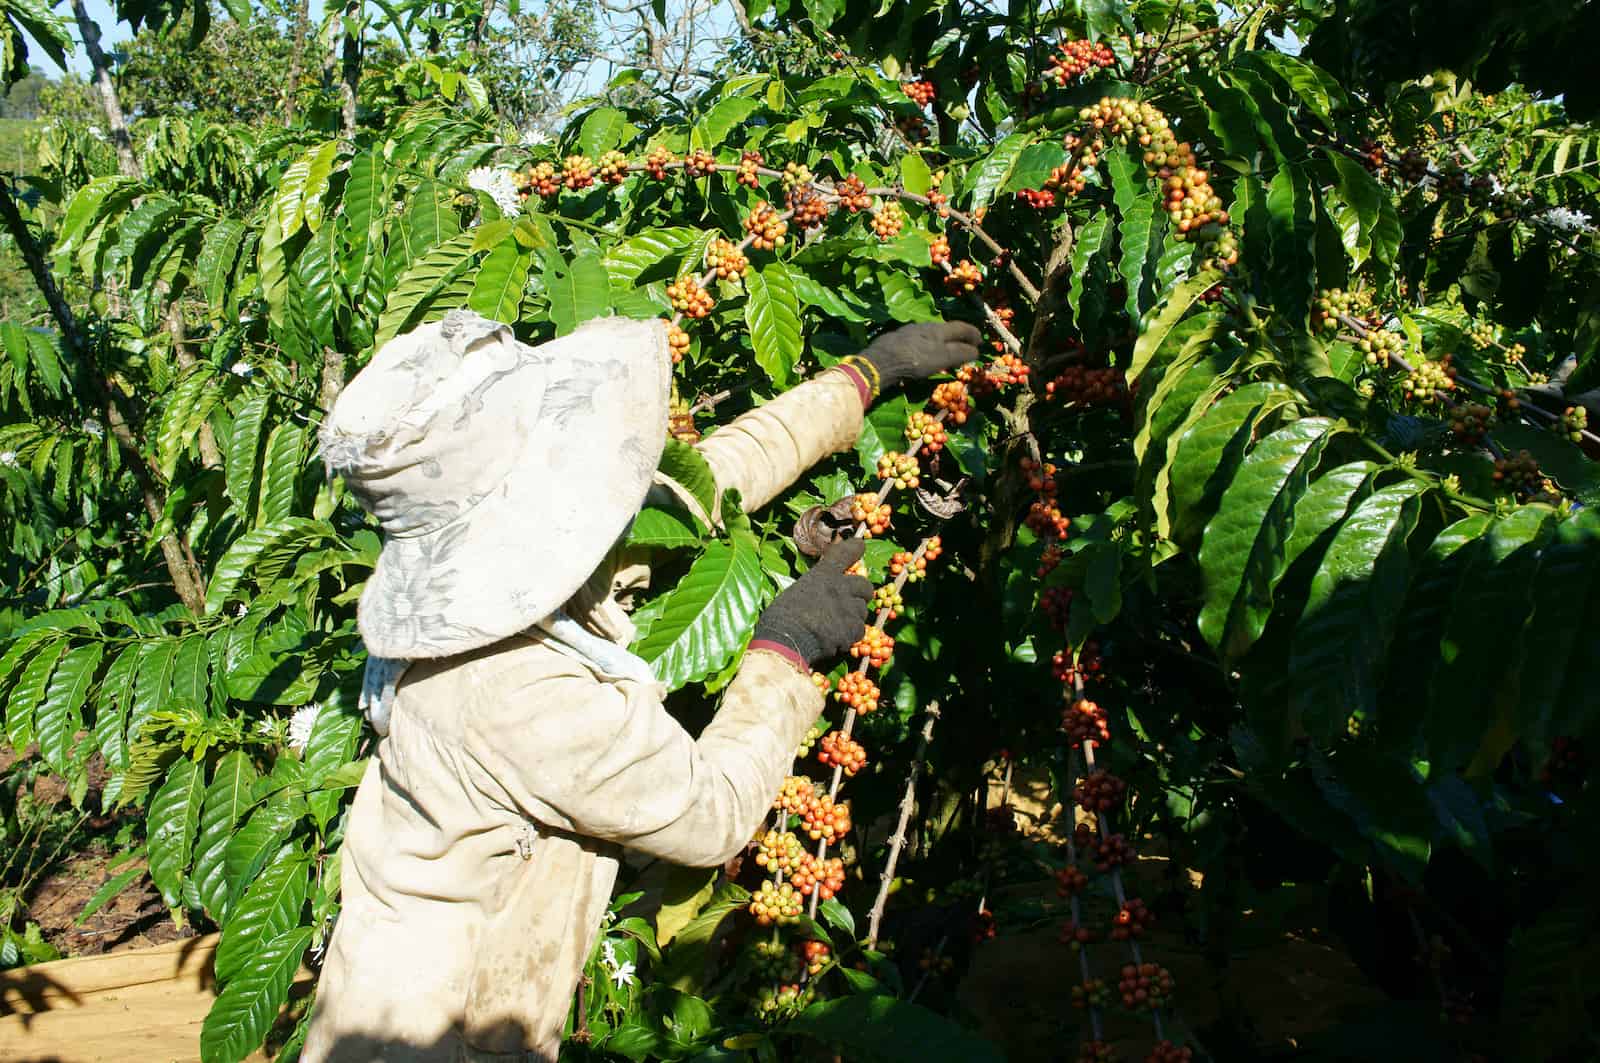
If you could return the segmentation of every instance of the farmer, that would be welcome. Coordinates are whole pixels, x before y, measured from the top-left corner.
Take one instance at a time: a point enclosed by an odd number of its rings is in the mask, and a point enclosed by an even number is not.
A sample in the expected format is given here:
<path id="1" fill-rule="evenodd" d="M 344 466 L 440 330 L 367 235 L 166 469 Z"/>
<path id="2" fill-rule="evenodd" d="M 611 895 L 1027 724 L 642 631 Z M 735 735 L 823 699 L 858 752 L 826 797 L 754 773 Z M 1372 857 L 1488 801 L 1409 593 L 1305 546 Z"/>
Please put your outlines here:
<path id="1" fill-rule="evenodd" d="M 359 628 L 370 655 L 362 704 L 382 741 L 351 806 L 342 861 L 342 912 L 329 947 L 303 1058 L 309 1063 L 479 1059 L 555 1060 L 573 992 L 610 900 L 621 846 L 680 865 L 719 866 L 751 839 L 823 702 L 809 669 L 861 638 L 870 584 L 844 570 L 863 553 L 859 541 L 840 542 L 766 608 L 715 719 L 696 740 L 663 708 L 664 689 L 628 647 L 635 632 L 620 599 L 647 583 L 648 573 L 621 544 L 644 501 L 678 504 L 715 523 L 689 492 L 657 472 L 668 420 L 670 355 L 664 323 L 605 318 L 536 348 L 517 342 L 508 328 L 463 310 L 387 343 L 341 394 L 322 431 L 324 460 L 382 526 L 386 544 L 359 603 Z M 879 338 L 863 352 L 724 426 L 697 446 L 721 491 L 736 488 L 746 509 L 762 507 L 817 461 L 852 444 L 878 391 L 975 359 L 979 334 L 970 324 L 912 324 Z"/>

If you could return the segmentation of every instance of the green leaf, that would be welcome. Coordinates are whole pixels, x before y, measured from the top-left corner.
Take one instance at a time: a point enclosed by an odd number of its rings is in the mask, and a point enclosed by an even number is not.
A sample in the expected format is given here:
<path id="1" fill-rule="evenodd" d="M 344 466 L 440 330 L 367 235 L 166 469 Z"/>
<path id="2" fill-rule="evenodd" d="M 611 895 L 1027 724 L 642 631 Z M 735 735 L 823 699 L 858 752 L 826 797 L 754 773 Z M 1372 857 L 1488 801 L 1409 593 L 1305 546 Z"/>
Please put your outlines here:
<path id="1" fill-rule="evenodd" d="M 147 873 L 147 867 L 135 866 L 113 876 L 103 883 L 91 896 L 75 919 L 73 926 L 81 926 L 96 912 L 113 899 L 121 894 L 133 881 L 142 877 Z"/>
<path id="2" fill-rule="evenodd" d="M 1297 397 L 1291 388 L 1271 382 L 1254 382 L 1223 397 L 1202 418 L 1179 437 L 1170 474 L 1173 521 L 1172 537 L 1182 543 L 1197 539 L 1202 528 L 1209 521 L 1253 438 L 1255 427 L 1274 410 L 1292 404 Z"/>
<path id="3" fill-rule="evenodd" d="M 1286 547 L 1286 564 L 1291 566 L 1305 553 L 1319 547 L 1326 549 L 1334 531 L 1355 506 L 1364 501 L 1372 492 L 1374 478 L 1381 469 L 1371 462 L 1359 461 L 1339 466 L 1323 474 L 1311 483 L 1296 507 L 1294 528 Z M 1318 550 L 1313 556 L 1321 556 Z"/>
<path id="4" fill-rule="evenodd" d="M 1299 716 L 1305 730 L 1320 744 L 1329 744 L 1344 728 L 1351 713 L 1376 711 L 1376 689 L 1409 582 L 1411 563 L 1407 543 L 1421 513 L 1422 482 L 1410 479 L 1377 492 L 1358 506 L 1334 536 L 1313 579 L 1306 604 L 1294 629 L 1289 710 Z"/>
<path id="5" fill-rule="evenodd" d="M 1065 164 L 1067 157 L 1065 150 L 1055 141 L 1029 145 L 1020 153 L 1002 190 L 1006 192 L 1012 192 L 1023 189 L 1036 189 L 1042 187 L 1056 168 Z"/>
<path id="6" fill-rule="evenodd" d="M 1122 151 L 1112 151 L 1106 154 L 1106 168 L 1111 180 L 1115 202 L 1119 212 L 1118 230 L 1119 240 L 1119 271 L 1126 289 L 1125 305 L 1130 320 L 1137 322 L 1140 318 L 1141 292 L 1145 286 L 1144 270 L 1149 251 L 1155 215 L 1155 198 L 1148 185 L 1143 167 L 1135 162 L 1130 153 Z M 1130 369 L 1130 381 L 1134 376 L 1134 371 Z"/>
<path id="7" fill-rule="evenodd" d="M 1198 559 L 1205 582 L 1205 602 L 1197 622 L 1202 635 L 1224 658 L 1237 659 L 1260 637 L 1271 611 L 1276 584 L 1286 568 L 1285 548 L 1294 525 L 1294 509 L 1335 426 L 1323 418 L 1305 418 L 1263 439 L 1246 457 L 1222 497 L 1219 510 L 1206 528 Z"/>
<path id="8" fill-rule="evenodd" d="M 83 720 L 82 709 L 104 652 L 104 644 L 97 642 L 75 646 L 61 661 L 51 678 L 43 699 L 36 708 L 35 727 L 41 754 L 46 763 L 58 774 L 68 774 L 70 756 Z"/>
<path id="9" fill-rule="evenodd" d="M 287 421 L 274 427 L 269 435 L 262 455 L 259 504 L 256 523 L 259 527 L 289 520 L 293 513 L 296 482 L 303 468 L 301 453 L 304 432 L 299 425 Z"/>
<path id="10" fill-rule="evenodd" d="M 864 1058 L 909 1063 L 1002 1063 L 1005 1057 L 997 1046 L 946 1018 L 919 1005 L 887 995 L 855 994 L 810 1005 L 784 1027 L 788 1033 L 820 1039 L 830 1044 L 847 1044 Z"/>
<path id="11" fill-rule="evenodd" d="M 692 446 L 675 439 L 667 439 L 659 464 L 658 472 L 686 491 L 700 508 L 708 522 L 716 512 L 717 492 L 714 474 L 703 456 Z"/>
<path id="12" fill-rule="evenodd" d="M 671 690 L 704 678 L 724 666 L 742 647 L 765 601 L 768 584 L 761 570 L 759 543 L 746 518 L 740 515 L 730 518 L 726 499 L 723 508 L 728 537 L 711 544 L 667 597 L 659 615 L 634 651 L 651 665 L 656 677 Z"/>
<path id="13" fill-rule="evenodd" d="M 13 688 L 7 703 L 6 726 L 7 736 L 14 750 L 26 749 L 34 741 L 35 709 L 44 696 L 53 671 L 67 649 L 68 643 L 65 639 L 47 644 L 28 660 Z"/>
<path id="14" fill-rule="evenodd" d="M 218 561 L 207 589 L 206 615 L 215 615 L 235 593 L 246 574 L 265 552 L 295 542 L 313 542 L 324 534 L 327 526 L 323 522 L 301 517 L 291 517 L 253 529 L 236 539 Z"/>
<path id="15" fill-rule="evenodd" d="M 693 518 L 682 510 L 661 508 L 656 506 L 646 506 L 639 513 L 629 531 L 628 544 L 663 549 L 677 549 L 698 546 L 704 542 L 704 534 L 697 528 Z"/>
<path id="16" fill-rule="evenodd" d="M 757 363 L 778 388 L 787 388 L 792 384 L 794 366 L 803 353 L 798 297 L 788 270 L 780 261 L 773 261 L 758 271 L 752 271 L 744 278 L 749 293 L 745 305 L 745 319 L 749 329 Z"/>
<path id="17" fill-rule="evenodd" d="M 239 1063 L 262 1044 L 272 1023 L 286 1002 L 290 983 L 312 938 L 312 928 L 300 927 L 286 932 L 262 945 L 251 954 L 249 961 L 225 987 L 203 1021 L 200 1039 L 202 1063 Z"/>
<path id="18" fill-rule="evenodd" d="M 674 935 L 672 946 L 666 953 L 665 962 L 657 968 L 659 980 L 680 991 L 689 991 L 699 983 L 710 952 L 711 941 L 718 928 L 729 915 L 747 906 L 751 895 L 747 890 L 730 881 L 719 886 L 712 898 L 699 913 Z"/>
<path id="19" fill-rule="evenodd" d="M 913 407 L 904 394 L 895 394 L 874 404 L 865 416 L 861 433 L 857 439 L 856 448 L 863 475 L 875 476 L 878 459 L 887 451 L 907 451 L 909 444 L 903 432 Z M 824 502 L 836 501 L 830 498 Z"/>
<path id="20" fill-rule="evenodd" d="M 280 859 L 285 855 L 280 849 L 304 810 L 301 802 L 277 796 L 256 808 L 242 826 L 237 828 L 224 846 L 223 869 L 230 895 L 237 899 L 258 887 L 270 875 L 269 858 Z M 225 979 L 228 967 L 219 948 L 217 971 L 219 979 Z M 238 904 L 234 922 L 244 917 L 248 902 Z M 263 779 L 254 789 L 257 796 L 268 781 Z M 305 885 L 302 875 L 300 887 L 303 900 Z M 225 932 L 223 946 L 227 945 Z"/>
<path id="21" fill-rule="evenodd" d="M 475 278 L 468 305 L 486 318 L 507 323 L 515 323 L 519 317 L 523 292 L 526 285 L 532 258 L 531 252 L 524 251 L 514 239 L 507 239 L 494 248 L 483 261 Z"/>
<path id="22" fill-rule="evenodd" d="M 423 320 L 425 314 L 436 299 L 455 281 L 465 274 L 472 264 L 474 233 L 468 232 L 454 235 L 413 263 L 399 278 L 388 296 L 374 336 L 374 345 L 380 347 L 397 335 L 408 331 Z"/>
<path id="23" fill-rule="evenodd" d="M 730 131 L 762 106 L 761 101 L 750 97 L 734 96 L 719 100 L 694 127 L 691 133 L 691 146 L 713 150 L 721 145 Z"/>
<path id="24" fill-rule="evenodd" d="M 236 749 L 224 754 L 217 764 L 204 796 L 193 865 L 193 878 L 205 911 L 218 925 L 226 926 L 231 912 L 231 893 L 225 872 L 224 855 L 235 826 L 253 804 L 252 788 L 259 776 L 247 753 Z"/>
<path id="25" fill-rule="evenodd" d="M 606 151 L 617 148 L 623 140 L 629 124 L 623 112 L 613 107 L 603 106 L 594 109 L 585 117 L 579 130 L 576 144 L 577 150 L 595 160 Z"/>
<path id="26" fill-rule="evenodd" d="M 1532 591 L 1538 637 L 1524 640 L 1518 698 L 1525 729 L 1542 745 L 1560 735 L 1586 733 L 1581 723 L 1593 709 L 1593 699 L 1586 697 L 1600 629 L 1593 617 L 1595 603 L 1600 601 L 1600 513 L 1588 508 L 1558 526 L 1550 543 L 1546 546 Z"/>
<path id="27" fill-rule="evenodd" d="M 1207 270 L 1178 285 L 1165 301 L 1160 312 L 1145 327 L 1135 344 L 1132 360 L 1127 370 L 1127 378 L 1130 384 L 1134 383 L 1145 370 L 1167 336 L 1203 293 L 1211 288 L 1222 278 L 1216 271 Z M 1075 248 L 1074 257 L 1075 263 L 1077 257 Z"/>
<path id="28" fill-rule="evenodd" d="M 248 515 L 252 509 L 256 478 L 257 460 L 262 428 L 271 400 L 271 394 L 265 391 L 254 391 L 248 395 L 235 411 L 224 454 L 225 480 L 228 493 L 241 513 Z"/>
<path id="29" fill-rule="evenodd" d="M 300 201 L 301 214 L 305 224 L 313 234 L 320 230 L 325 210 L 324 198 L 327 192 L 334 166 L 338 158 L 339 146 L 338 141 L 327 141 L 310 152 L 308 172 Z"/>
<path id="30" fill-rule="evenodd" d="M 364 718 L 345 689 L 320 705 L 302 758 L 306 768 L 308 781 L 319 785 L 329 781 L 336 771 L 353 761 Z M 342 793 L 335 789 L 324 789 L 307 795 L 307 805 L 320 830 L 325 830 L 337 812 Z"/>
<path id="31" fill-rule="evenodd" d="M 1072 278 L 1069 286 L 1068 301 L 1076 320 L 1082 325 L 1084 315 L 1083 300 L 1088 285 L 1091 263 L 1095 256 L 1108 249 L 1112 232 L 1109 212 L 1103 211 L 1096 214 L 1076 232 L 1071 255 L 1072 267 Z"/>
<path id="32" fill-rule="evenodd" d="M 877 275 L 885 306 L 895 320 L 903 322 L 919 322 L 939 320 L 940 315 L 925 286 L 914 280 L 903 272 L 880 270 Z"/>
<path id="33" fill-rule="evenodd" d="M 979 163 L 967 172 L 964 190 L 970 197 L 968 211 L 976 211 L 991 202 L 994 196 L 1005 184 L 1023 151 L 1034 138 L 1029 133 L 1013 133 L 1004 139 Z"/>
<path id="34" fill-rule="evenodd" d="M 610 282 L 606 268 L 598 252 L 588 251 L 578 254 L 569 264 L 553 260 L 545 270 L 544 282 L 549 301 L 549 316 L 556 326 L 557 335 L 568 335 L 581 323 L 603 315 L 611 306 Z"/>
<path id="35" fill-rule="evenodd" d="M 236 219 L 226 218 L 215 224 L 208 230 L 196 263 L 196 279 L 214 315 L 225 312 L 235 264 L 238 260 L 246 231 L 244 223 Z"/>
<path id="36" fill-rule="evenodd" d="M 113 661 L 102 678 L 95 706 L 94 732 L 96 745 L 113 771 L 122 771 L 127 767 L 126 725 L 134 698 L 134 688 L 141 647 L 136 643 L 125 647 Z"/>
<path id="37" fill-rule="evenodd" d="M 679 932 L 689 925 L 713 895 L 719 876 L 719 868 L 690 868 L 673 866 L 667 869 L 667 879 L 663 889 L 662 904 L 656 915 L 656 940 L 661 948 L 667 947 Z"/>
<path id="38" fill-rule="evenodd" d="M 1277 312 L 1290 320 L 1298 321 L 1306 316 L 1316 283 L 1314 245 L 1316 226 L 1314 202 L 1317 193 L 1310 178 L 1301 166 L 1292 166 L 1279 170 L 1270 184 L 1266 201 L 1273 268 L 1269 280 Z"/>
<path id="39" fill-rule="evenodd" d="M 152 798 L 147 814 L 148 854 L 150 875 L 167 905 L 181 919 L 182 886 L 188 870 L 204 792 L 203 766 L 186 757 L 181 757 L 170 766 L 165 782 Z"/>
<path id="40" fill-rule="evenodd" d="M 682 251 L 702 238 L 703 232 L 697 229 L 679 227 L 652 229 L 613 246 L 605 252 L 603 261 L 612 283 L 619 290 L 631 287 L 645 270 L 659 262 Z"/>
<path id="41" fill-rule="evenodd" d="M 138 740 L 145 723 L 153 714 L 166 706 L 171 687 L 178 641 L 173 639 L 162 639 L 144 643 L 141 648 L 138 674 L 135 683 L 133 704 L 129 714 L 127 740 L 130 747 Z"/>

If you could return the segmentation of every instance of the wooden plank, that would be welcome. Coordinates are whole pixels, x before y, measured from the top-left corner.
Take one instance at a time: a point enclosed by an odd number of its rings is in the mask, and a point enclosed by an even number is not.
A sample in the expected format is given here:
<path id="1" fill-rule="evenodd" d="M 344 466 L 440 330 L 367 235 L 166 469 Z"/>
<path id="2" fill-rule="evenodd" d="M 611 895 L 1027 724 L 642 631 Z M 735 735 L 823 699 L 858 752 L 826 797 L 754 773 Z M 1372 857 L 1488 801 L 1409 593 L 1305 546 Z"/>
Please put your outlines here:
<path id="1" fill-rule="evenodd" d="M 182 981 L 209 988 L 211 963 L 220 935 L 212 934 L 169 942 L 148 948 L 56 961 L 0 972 L 0 1017 L 17 1010 L 39 1010 L 35 1002 L 74 997 L 153 982 Z"/>

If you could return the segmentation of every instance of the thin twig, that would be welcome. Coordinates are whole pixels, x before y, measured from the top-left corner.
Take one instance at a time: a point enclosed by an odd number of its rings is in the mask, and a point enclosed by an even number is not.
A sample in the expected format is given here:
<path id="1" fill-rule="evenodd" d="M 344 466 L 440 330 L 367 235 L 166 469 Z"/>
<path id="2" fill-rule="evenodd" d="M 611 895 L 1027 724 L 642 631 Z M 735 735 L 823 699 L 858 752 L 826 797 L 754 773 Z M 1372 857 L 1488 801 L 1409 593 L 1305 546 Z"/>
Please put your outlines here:
<path id="1" fill-rule="evenodd" d="M 932 701 L 925 709 L 926 720 L 908 773 L 899 811 L 899 817 L 895 832 L 890 841 L 890 848 L 880 881 L 880 888 L 870 913 L 867 948 L 871 949 L 876 947 L 880 925 L 883 917 L 900 854 L 906 841 L 906 833 L 915 802 L 915 787 L 940 709 L 937 701 Z"/>

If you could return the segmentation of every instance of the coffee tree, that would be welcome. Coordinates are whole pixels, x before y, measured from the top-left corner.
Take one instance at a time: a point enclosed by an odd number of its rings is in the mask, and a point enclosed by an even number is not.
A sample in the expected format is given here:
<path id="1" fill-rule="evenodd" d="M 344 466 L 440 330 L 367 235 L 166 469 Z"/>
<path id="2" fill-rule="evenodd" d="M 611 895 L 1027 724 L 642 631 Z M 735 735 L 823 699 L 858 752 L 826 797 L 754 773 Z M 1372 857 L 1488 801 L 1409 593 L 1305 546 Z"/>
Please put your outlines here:
<path id="1" fill-rule="evenodd" d="M 1015 928 L 1060 925 L 1060 1025 L 1081 1060 L 1206 1058 L 1207 1036 L 1183 1022 L 1183 986 L 1142 951 L 1153 925 L 1185 926 L 1222 967 L 1244 911 L 1312 882 L 1364 971 L 1397 1001 L 1381 1050 L 1554 1058 L 1591 1038 L 1581 943 L 1595 934 L 1584 834 L 1595 826 L 1582 749 L 1594 726 L 1596 495 L 1595 135 L 1554 100 L 1485 74 L 1494 40 L 1460 43 L 1451 62 L 1495 91 L 1370 50 L 1370 11 L 1264 4 L 1240 14 L 1201 4 L 1016 5 L 973 12 L 891 0 L 877 11 L 780 1 L 743 7 L 746 43 L 706 91 L 587 106 L 547 145 L 518 144 L 478 90 L 471 53 L 431 56 L 427 77 L 362 82 L 358 125 L 256 131 L 169 115 L 136 124 L 145 176 L 110 173 L 68 135 L 52 148 L 57 178 L 0 202 L 53 307 L 52 330 L 5 323 L 0 474 L 11 528 L 9 637 L 0 668 L 8 737 L 86 796 L 91 761 L 108 771 L 99 802 L 147 809 L 142 865 L 111 880 L 97 902 L 147 872 L 178 919 L 218 925 L 218 998 L 201 1037 L 207 1060 L 240 1060 L 265 1039 L 300 963 L 317 961 L 337 913 L 342 809 L 371 749 L 353 702 L 362 659 L 353 606 L 381 544 L 351 499 L 322 476 L 313 431 L 344 379 L 390 337 L 464 306 L 539 342 L 607 313 L 672 321 L 674 409 L 664 464 L 694 501 L 641 513 L 631 540 L 662 558 L 634 648 L 674 692 L 669 705 L 691 723 L 713 711 L 762 607 L 835 536 L 863 535 L 876 598 L 848 660 L 816 680 L 832 700 L 746 854 L 719 872 L 647 871 L 616 902 L 572 1010 L 572 1058 L 998 1057 L 956 1020 L 955 988 L 975 949 Z M 755 514 L 716 490 L 692 444 L 731 414 L 781 392 L 895 323 L 961 317 L 983 326 L 994 356 L 873 407 L 858 445 Z M 1021 837 L 1007 795 L 1018 771 L 1045 777 L 1070 816 L 1057 831 Z M 1197 896 L 1125 871 L 1150 844 L 1205 876 Z M 1052 882 L 1043 899 L 1003 887 Z"/>

